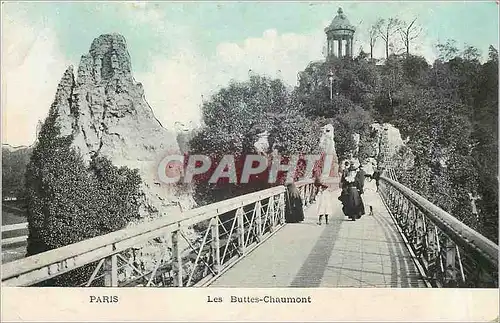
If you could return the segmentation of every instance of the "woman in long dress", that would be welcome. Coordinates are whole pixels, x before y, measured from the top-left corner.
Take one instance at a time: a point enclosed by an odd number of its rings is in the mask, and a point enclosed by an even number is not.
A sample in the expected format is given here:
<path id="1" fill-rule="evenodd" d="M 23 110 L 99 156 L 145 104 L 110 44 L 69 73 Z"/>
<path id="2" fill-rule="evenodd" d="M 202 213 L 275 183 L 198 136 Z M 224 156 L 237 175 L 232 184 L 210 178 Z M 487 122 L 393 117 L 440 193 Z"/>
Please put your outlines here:
<path id="1" fill-rule="evenodd" d="M 296 223 L 300 222 L 304 220 L 304 216 L 302 200 L 300 196 L 300 193 L 293 183 L 288 185 L 287 186 L 287 190 L 285 195 L 286 199 L 285 204 L 285 221 L 288 223 Z"/>
<path id="2" fill-rule="evenodd" d="M 331 215 L 333 209 L 331 201 L 331 196 L 332 195 L 328 194 L 329 188 L 327 185 L 321 184 L 319 187 L 318 200 L 318 204 L 317 213 L 319 217 L 318 220 L 318 224 L 321 225 L 323 217 L 325 218 L 325 223 L 328 224 L 328 218 L 330 213 Z"/>
<path id="3" fill-rule="evenodd" d="M 353 221 L 360 218 L 361 216 L 365 214 L 364 205 L 361 195 L 363 194 L 364 182 L 364 173 L 359 167 L 356 163 L 351 163 L 349 168 L 343 175 L 341 180 L 342 190 L 341 200 L 343 205 L 343 213 Z"/>

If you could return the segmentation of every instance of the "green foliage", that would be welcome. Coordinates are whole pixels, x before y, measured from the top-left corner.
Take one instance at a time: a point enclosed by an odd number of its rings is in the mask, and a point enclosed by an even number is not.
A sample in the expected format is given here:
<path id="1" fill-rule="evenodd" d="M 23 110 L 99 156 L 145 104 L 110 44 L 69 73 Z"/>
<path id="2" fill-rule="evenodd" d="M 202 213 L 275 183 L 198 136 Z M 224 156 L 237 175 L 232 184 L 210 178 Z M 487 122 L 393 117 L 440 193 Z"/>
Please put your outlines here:
<path id="1" fill-rule="evenodd" d="M 281 155 L 300 154 L 307 154 L 317 152 L 321 127 L 325 124 L 323 119 L 310 119 L 303 115 L 301 103 L 295 93 L 290 93 L 281 81 L 253 75 L 248 82 L 233 83 L 220 91 L 204 104 L 203 109 L 204 120 L 206 125 L 190 142 L 191 154 L 202 154 L 209 155 L 215 160 L 226 154 L 234 155 L 236 159 L 250 153 L 256 153 L 253 145 L 257 138 L 257 134 L 268 130 L 270 148 L 275 147 Z M 264 181 L 238 185 L 228 184 L 224 186 L 209 184 L 201 180 L 197 185 L 195 196 L 199 203 L 207 203 L 269 187 L 268 183 Z"/>
<path id="2" fill-rule="evenodd" d="M 27 147 L 25 148 L 19 148 L 13 151 L 6 148 L 2 148 L 2 197 L 15 197 L 22 200 L 25 196 L 25 170 L 30 158 L 32 149 Z"/>
<path id="3" fill-rule="evenodd" d="M 301 74 L 301 83 L 293 92 L 299 102 L 303 112 L 309 119 L 324 118 L 329 121 L 322 124 L 332 123 L 335 129 L 335 141 L 337 154 L 340 159 L 346 158 L 354 148 L 353 133 L 363 135 L 369 132 L 369 126 L 373 121 L 372 112 L 375 102 L 375 94 L 379 91 L 381 84 L 381 78 L 376 66 L 361 57 L 353 61 L 347 60 L 332 59 L 324 62 L 310 64 Z M 334 77 L 332 84 L 333 94 L 331 101 L 327 76 L 329 71 L 333 71 Z"/>
<path id="4" fill-rule="evenodd" d="M 292 114 L 285 114 L 282 120 L 287 120 L 284 122 L 279 122 L 275 123 L 270 141 L 278 144 L 281 148 L 280 153 L 284 155 L 318 153 L 319 149 L 318 143 L 320 138 L 321 128 L 322 124 L 321 121 L 316 122 L 300 115 Z"/>
<path id="5" fill-rule="evenodd" d="M 227 87 L 220 90 L 209 102 L 205 102 L 202 108 L 204 121 L 208 128 L 212 128 L 216 127 L 227 133 L 234 133 L 245 134 L 251 132 L 254 126 L 258 124 L 265 128 L 269 126 L 268 120 L 277 114 L 284 112 L 288 98 L 288 94 L 284 85 L 280 81 L 257 76 L 251 76 L 249 82 L 238 83 L 234 82 Z"/>
<path id="6" fill-rule="evenodd" d="M 454 40 L 449 39 L 444 43 L 440 43 L 436 45 L 436 47 L 439 52 L 438 56 L 439 60 L 443 61 L 447 61 L 458 56 L 459 52 L 459 49 L 457 48 L 456 41 Z"/>
<path id="7" fill-rule="evenodd" d="M 394 162 L 405 167 L 398 170 L 402 182 L 492 240 L 498 241 L 498 156 L 498 51 L 490 46 L 487 63 L 480 64 L 480 51 L 468 45 L 461 49 L 451 40 L 443 44 L 438 44 L 439 58 L 431 65 L 422 57 L 407 54 L 403 56 L 390 55 L 383 65 L 376 65 L 365 53 L 353 60 L 331 58 L 324 62 L 312 62 L 300 74 L 300 84 L 289 95 L 284 86 L 276 86 L 277 90 L 272 91 L 271 80 L 257 77 L 245 83 L 234 84 L 220 91 L 205 108 L 205 120 L 207 127 L 194 142 L 200 151 L 210 151 L 221 153 L 238 151 L 242 154 L 252 150 L 251 144 L 256 138 L 251 136 L 264 129 L 270 131 L 270 144 L 283 143 L 282 153 L 311 152 L 317 147 L 318 129 L 327 123 L 334 124 L 336 148 L 339 158 L 346 158 L 354 147 L 352 136 L 355 132 L 361 135 L 359 158 L 365 158 L 373 153 L 368 140 L 370 133 L 369 125 L 374 122 L 388 122 L 399 128 L 403 138 L 410 137 L 407 148 L 401 150 Z M 468 193 L 478 194 L 483 198 L 476 202 L 480 211 L 479 218 L 472 214 Z M 331 84 L 328 77 L 330 70 L 334 76 Z M 235 190 L 223 196 L 234 196 Z"/>
<path id="8" fill-rule="evenodd" d="M 131 170 L 125 167 L 118 168 L 105 158 L 97 156 L 91 160 L 90 165 L 86 166 L 81 156 L 71 145 L 71 137 L 59 137 L 59 127 L 55 124 L 56 115 L 52 110 L 41 130 L 38 143 L 34 149 L 26 173 L 27 204 L 29 229 L 28 248 L 28 256 L 105 234 L 124 228 L 132 219 L 137 218 L 139 205 L 137 200 L 140 196 L 139 187 L 141 180 L 137 170 Z M 87 266 L 56 278 L 46 284 L 53 285 L 72 286 L 80 284 L 90 277 L 91 269 Z"/>
<path id="9" fill-rule="evenodd" d="M 437 46 L 441 51 L 440 59 L 435 62 L 432 68 L 420 63 L 415 66 L 413 58 L 412 68 L 404 68 L 411 62 L 407 59 L 392 62 L 403 66 L 401 71 L 397 66 L 392 73 L 397 73 L 400 84 L 392 93 L 391 113 L 386 115 L 388 120 L 400 129 L 403 137 L 410 136 L 411 140 L 409 146 L 415 157 L 415 167 L 408 173 L 400 172 L 401 181 L 479 232 L 496 242 L 498 241 L 498 184 L 496 180 L 498 173 L 498 161 L 497 157 L 498 143 L 498 66 L 494 48 L 490 48 L 490 60 L 484 64 L 479 63 L 479 51 L 469 46 L 462 50 L 458 49 L 453 41 Z M 478 218 L 473 214 L 468 193 L 479 194 L 482 198 L 476 203 L 480 212 Z M 417 79 L 414 75 L 418 69 Z M 386 112 L 381 109 L 381 115 Z"/>

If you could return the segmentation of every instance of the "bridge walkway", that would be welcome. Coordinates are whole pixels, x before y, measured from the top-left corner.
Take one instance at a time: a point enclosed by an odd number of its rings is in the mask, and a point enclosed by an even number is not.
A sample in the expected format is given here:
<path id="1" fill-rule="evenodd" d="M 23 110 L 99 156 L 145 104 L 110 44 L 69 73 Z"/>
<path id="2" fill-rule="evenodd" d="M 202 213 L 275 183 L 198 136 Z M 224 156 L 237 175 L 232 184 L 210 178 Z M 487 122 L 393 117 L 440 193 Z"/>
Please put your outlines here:
<path id="1" fill-rule="evenodd" d="M 214 287 L 264 288 L 269 287 L 367 287 L 391 288 L 402 287 L 426 287 L 408 250 L 391 217 L 375 188 L 373 183 L 367 183 L 364 196 L 366 215 L 354 222 L 345 217 L 341 210 L 341 203 L 337 199 L 340 190 L 328 192 L 334 202 L 328 225 L 318 225 L 317 205 L 313 204 L 306 209 L 304 222 L 296 224 L 288 224 L 263 244 L 236 264 L 209 286 Z M 370 204 L 373 208 L 373 215 L 369 214 Z"/>

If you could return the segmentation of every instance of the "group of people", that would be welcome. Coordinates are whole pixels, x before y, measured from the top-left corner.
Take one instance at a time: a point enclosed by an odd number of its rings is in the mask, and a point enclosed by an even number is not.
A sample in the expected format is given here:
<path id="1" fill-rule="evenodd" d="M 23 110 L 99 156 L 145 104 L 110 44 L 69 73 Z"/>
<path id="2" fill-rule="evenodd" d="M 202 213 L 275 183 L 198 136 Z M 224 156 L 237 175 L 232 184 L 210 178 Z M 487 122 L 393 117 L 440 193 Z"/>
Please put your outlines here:
<path id="1" fill-rule="evenodd" d="M 341 179 L 339 185 L 341 189 L 341 193 L 338 198 L 342 204 L 342 211 L 351 221 L 355 221 L 365 215 L 365 206 L 362 197 L 364 190 L 365 179 L 375 180 L 377 191 L 379 186 L 380 172 L 377 168 L 372 174 L 365 173 L 357 160 L 352 160 L 345 163 L 344 168 L 341 172 Z M 285 213 L 286 222 L 291 223 L 296 223 L 304 220 L 304 214 L 302 201 L 298 190 L 294 184 L 289 184 L 287 188 L 286 208 Z M 314 198 L 318 201 L 317 214 L 319 215 L 318 224 L 321 225 L 324 219 L 326 224 L 328 224 L 328 215 L 331 214 L 333 207 L 333 202 L 330 194 L 325 194 L 331 187 L 321 182 L 320 178 L 316 178 L 315 183 L 316 190 Z M 373 214 L 373 209 L 370 205 L 370 213 Z"/>

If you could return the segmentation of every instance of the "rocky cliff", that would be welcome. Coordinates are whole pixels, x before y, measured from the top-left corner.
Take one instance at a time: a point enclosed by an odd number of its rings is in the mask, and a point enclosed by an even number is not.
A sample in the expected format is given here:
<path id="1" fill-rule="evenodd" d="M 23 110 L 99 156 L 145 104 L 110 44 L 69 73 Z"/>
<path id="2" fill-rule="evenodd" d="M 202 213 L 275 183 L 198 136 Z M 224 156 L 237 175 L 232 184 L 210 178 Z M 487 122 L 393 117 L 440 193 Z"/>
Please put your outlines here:
<path id="1" fill-rule="evenodd" d="M 194 202 L 189 192 L 182 192 L 172 185 L 163 184 L 158 180 L 157 171 L 158 162 L 166 155 L 180 152 L 175 132 L 165 129 L 155 117 L 151 108 L 145 100 L 142 84 L 135 81 L 132 74 L 131 62 L 124 37 L 117 34 L 106 34 L 99 37 L 93 41 L 89 53 L 82 56 L 75 76 L 72 65 L 67 69 L 60 82 L 52 108 L 58 112 L 56 123 L 60 126 L 61 136 L 73 135 L 73 146 L 78 149 L 87 163 L 93 155 L 106 156 L 117 166 L 125 166 L 138 169 L 143 180 L 142 187 L 145 196 L 141 206 L 141 216 L 154 217 L 176 213 L 180 210 L 193 207 Z"/>
<path id="2" fill-rule="evenodd" d="M 320 151 L 326 155 L 329 155 L 331 159 L 329 178 L 330 181 L 333 177 L 337 177 L 339 169 L 339 163 L 335 145 L 335 130 L 332 124 L 328 124 L 323 127 L 319 142 Z M 327 167 L 326 164 L 322 166 Z"/>
<path id="3" fill-rule="evenodd" d="M 394 167 L 411 168 L 413 165 L 413 156 L 408 149 L 401 149 L 406 147 L 406 143 L 402 138 L 399 129 L 388 123 L 381 124 L 377 123 L 371 124 L 371 132 L 370 137 L 366 142 L 366 150 L 368 157 L 376 159 L 380 167 Z"/>

